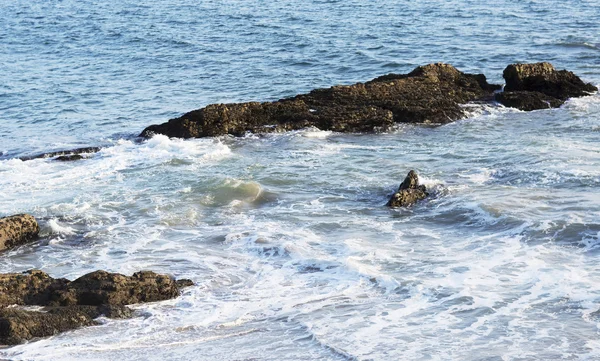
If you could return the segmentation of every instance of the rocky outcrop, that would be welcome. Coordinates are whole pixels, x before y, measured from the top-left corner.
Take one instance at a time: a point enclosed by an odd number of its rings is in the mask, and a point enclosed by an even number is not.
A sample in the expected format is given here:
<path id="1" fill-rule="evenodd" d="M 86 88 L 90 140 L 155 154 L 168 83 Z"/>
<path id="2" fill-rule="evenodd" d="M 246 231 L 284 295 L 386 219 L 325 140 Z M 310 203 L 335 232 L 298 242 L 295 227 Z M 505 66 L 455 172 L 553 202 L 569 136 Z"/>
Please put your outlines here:
<path id="1" fill-rule="evenodd" d="M 50 152 L 43 153 L 31 156 L 20 157 L 19 160 L 26 161 L 35 159 L 46 158 L 54 158 L 59 161 L 70 161 L 84 159 L 85 157 L 81 154 L 87 155 L 99 152 L 102 149 L 99 147 L 86 147 L 82 148 L 78 148 L 69 150 L 65 150 Z"/>
<path id="2" fill-rule="evenodd" d="M 0 252 L 31 241 L 37 238 L 39 231 L 39 225 L 33 216 L 26 214 L 21 214 L 0 218 Z"/>
<path id="3" fill-rule="evenodd" d="M 103 315 L 111 318 L 126 318 L 132 316 L 132 310 L 123 306 L 105 306 L 101 307 L 91 306 L 74 306 L 72 307 L 51 307 L 47 308 L 42 312 L 31 311 L 14 308 L 10 308 L 0 309 L 0 344 L 7 345 L 11 345 L 18 344 L 30 339 L 49 336 L 77 328 L 95 325 L 98 323 L 93 319 Z"/>
<path id="4" fill-rule="evenodd" d="M 467 102 L 493 98 L 493 93 L 499 86 L 488 84 L 484 75 L 464 74 L 449 64 L 431 64 L 419 67 L 408 74 L 390 74 L 365 83 L 314 90 L 309 93 L 278 101 L 261 103 L 257 102 L 226 104 L 214 104 L 188 113 L 162 124 L 149 126 L 140 135 L 147 138 L 155 134 L 163 134 L 171 137 L 192 138 L 224 135 L 229 134 L 239 136 L 247 132 L 260 133 L 299 129 L 314 126 L 322 130 L 330 130 L 342 132 L 369 132 L 380 129 L 388 129 L 395 123 L 446 123 L 466 116 L 461 105 Z"/>
<path id="5" fill-rule="evenodd" d="M 386 205 L 392 207 L 405 207 L 413 205 L 418 201 L 426 198 L 428 195 L 425 185 L 419 185 L 418 176 L 414 170 L 411 170 L 405 179 L 400 185 L 398 191 L 394 193 Z"/>
<path id="6" fill-rule="evenodd" d="M 113 318 L 131 317 L 132 311 L 124 305 L 145 302 L 160 301 L 177 297 L 181 288 L 192 285 L 191 280 L 175 280 L 167 276 L 148 271 L 137 272 L 131 276 L 98 271 L 87 274 L 71 282 L 65 279 L 55 279 L 41 271 L 34 270 L 21 274 L 0 274 L 0 344 L 16 344 L 35 337 L 44 337 L 75 328 L 96 324 L 94 319 L 101 315 Z M 41 311 L 33 311 L 19 308 L 14 306 L 47 306 Z"/>
<path id="7" fill-rule="evenodd" d="M 513 64 L 508 66 L 503 72 L 503 76 L 506 81 L 506 85 L 503 92 L 496 95 L 496 100 L 505 106 L 517 108 L 521 110 L 528 111 L 539 109 L 560 107 L 568 98 L 585 96 L 598 90 L 595 86 L 584 82 L 572 72 L 565 70 L 558 71 L 549 63 L 544 63 L 522 64 Z"/>

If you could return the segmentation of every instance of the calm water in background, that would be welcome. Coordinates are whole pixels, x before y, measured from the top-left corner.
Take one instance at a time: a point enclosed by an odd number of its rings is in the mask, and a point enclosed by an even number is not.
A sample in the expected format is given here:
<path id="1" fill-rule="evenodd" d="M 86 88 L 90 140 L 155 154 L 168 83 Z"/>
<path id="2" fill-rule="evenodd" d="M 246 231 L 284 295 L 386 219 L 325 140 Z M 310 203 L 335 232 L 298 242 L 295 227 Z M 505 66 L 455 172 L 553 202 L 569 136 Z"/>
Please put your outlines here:
<path id="1" fill-rule="evenodd" d="M 572 100 L 559 109 L 526 113 L 495 106 L 472 106 L 469 119 L 440 127 L 400 126 L 394 133 L 370 135 L 329 133 L 315 129 L 283 134 L 183 141 L 159 136 L 139 144 L 134 138 L 143 128 L 211 103 L 278 99 L 315 88 L 364 81 L 389 72 L 406 73 L 416 66 L 442 60 L 468 72 L 485 73 L 492 82 L 501 83 L 504 66 L 516 62 L 551 61 L 557 68 L 567 68 L 596 85 L 600 84 L 600 2 L 503 1 L 492 4 L 480 1 L 310 1 L 265 3 L 257 1 L 166 1 L 156 4 L 60 1 L 0 1 L 0 215 L 28 212 L 40 219 L 44 235 L 41 242 L 0 255 L 0 273 L 39 268 L 56 277 L 74 278 L 98 268 L 128 274 L 145 268 L 192 279 L 197 283 L 176 300 L 136 306 L 138 317 L 123 321 L 107 320 L 102 324 L 0 351 L 0 357 L 9 359 L 248 360 L 600 360 L 600 261 L 600 95 Z M 382 205 L 410 169 L 416 169 L 436 196 L 409 210 L 390 210 Z M 86 162 L 60 163 L 44 160 L 21 162 L 13 157 L 44 151 L 94 145 L 107 147 Z"/>

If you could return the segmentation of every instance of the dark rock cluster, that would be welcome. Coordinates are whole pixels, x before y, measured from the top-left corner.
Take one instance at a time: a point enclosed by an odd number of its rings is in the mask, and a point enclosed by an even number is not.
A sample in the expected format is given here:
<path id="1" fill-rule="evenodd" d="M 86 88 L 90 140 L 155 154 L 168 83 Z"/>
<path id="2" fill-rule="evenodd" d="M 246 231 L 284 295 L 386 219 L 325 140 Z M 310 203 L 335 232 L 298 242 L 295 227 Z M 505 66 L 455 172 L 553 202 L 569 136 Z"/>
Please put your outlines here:
<path id="1" fill-rule="evenodd" d="M 126 305 L 144 302 L 161 301 L 179 296 L 181 288 L 192 285 L 190 280 L 175 280 L 167 276 L 148 271 L 137 272 L 131 276 L 98 271 L 87 274 L 73 281 L 65 279 L 56 279 L 41 271 L 33 270 L 22 274 L 0 274 L 0 344 L 10 345 L 21 343 L 32 338 L 50 336 L 67 330 L 97 324 L 94 319 L 102 315 L 112 318 L 124 318 L 132 316 L 132 311 Z M 45 306 L 41 311 L 24 309 L 18 306 Z"/>
<path id="2" fill-rule="evenodd" d="M 483 74 L 466 74 L 447 64 L 438 63 L 418 67 L 408 74 L 389 74 L 364 83 L 313 90 L 309 93 L 272 102 L 256 102 L 209 105 L 201 109 L 192 111 L 165 123 L 147 127 L 140 135 L 147 138 L 155 134 L 163 134 L 170 137 L 191 138 L 217 136 L 228 134 L 238 136 L 247 132 L 264 133 L 299 129 L 311 126 L 324 130 L 343 132 L 368 132 L 387 129 L 396 123 L 447 123 L 464 117 L 465 113 L 461 106 L 468 102 L 496 100 L 506 106 L 528 111 L 561 106 L 568 98 L 588 95 L 598 89 L 592 85 L 585 83 L 573 73 L 565 70 L 557 71 L 550 63 L 522 64 L 511 64 L 503 72 L 506 83 L 504 92 L 497 92 L 502 87 L 488 83 Z"/>
<path id="3" fill-rule="evenodd" d="M 70 329 L 97 324 L 94 319 L 102 315 L 112 318 L 123 318 L 132 316 L 132 311 L 125 305 L 170 299 L 178 296 L 182 288 L 193 284 L 190 280 L 175 280 L 168 276 L 148 271 L 142 271 L 129 276 L 101 271 L 92 272 L 72 281 L 60 278 L 56 279 L 39 270 L 32 270 L 22 274 L 0 274 L 0 345 L 11 345 L 20 343 L 33 338 L 50 336 Z M 24 214 L 0 218 L 0 251 L 9 249 L 34 240 L 38 237 L 39 225 L 33 216 Z M 42 310 L 22 309 L 26 306 L 44 306 Z"/>

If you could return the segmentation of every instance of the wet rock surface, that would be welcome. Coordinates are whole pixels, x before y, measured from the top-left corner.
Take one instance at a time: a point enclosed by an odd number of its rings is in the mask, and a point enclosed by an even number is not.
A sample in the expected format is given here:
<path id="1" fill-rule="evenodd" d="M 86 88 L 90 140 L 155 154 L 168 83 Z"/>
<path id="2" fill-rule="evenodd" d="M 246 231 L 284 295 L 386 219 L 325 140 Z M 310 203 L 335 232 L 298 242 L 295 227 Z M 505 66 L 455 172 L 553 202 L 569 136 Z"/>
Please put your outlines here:
<path id="1" fill-rule="evenodd" d="M 148 271 L 138 272 L 130 276 L 100 271 L 89 273 L 71 282 L 66 279 L 56 279 L 41 271 L 34 270 L 21 274 L 0 274 L 0 344 L 12 345 L 37 337 L 51 336 L 57 333 L 76 328 L 95 324 L 94 319 L 102 315 L 112 318 L 126 318 L 132 316 L 132 311 L 124 305 L 137 303 L 159 301 L 174 298 L 179 295 L 181 288 L 192 285 L 191 280 L 175 280 L 168 276 Z M 14 306 L 46 306 L 41 310 L 32 310 L 24 309 Z"/>
<path id="2" fill-rule="evenodd" d="M 7 217 L 0 218 L 0 251 L 6 250 L 34 240 L 37 238 L 39 231 L 39 224 L 33 216 L 26 214 L 20 214 Z"/>
<path id="3" fill-rule="evenodd" d="M 405 207 L 413 205 L 420 200 L 425 199 L 429 195 L 425 186 L 426 185 L 419 185 L 418 176 L 414 170 L 411 170 L 399 187 L 399 188 L 392 196 L 386 205 L 393 208 L 398 207 Z"/>
<path id="4" fill-rule="evenodd" d="M 229 134 L 239 136 L 247 132 L 260 133 L 293 130 L 314 126 L 322 130 L 329 130 L 343 132 L 371 132 L 379 129 L 386 130 L 396 123 L 445 123 L 459 119 L 466 115 L 460 105 L 471 101 L 491 99 L 494 93 L 500 86 L 488 84 L 484 75 L 465 74 L 450 65 L 437 63 L 419 67 L 408 74 L 390 74 L 365 83 L 314 90 L 309 93 L 273 102 L 260 103 L 256 102 L 225 104 L 213 104 L 191 112 L 162 124 L 149 126 L 140 135 L 148 138 L 154 134 L 163 134 L 171 137 L 190 138 L 214 136 Z"/>
<path id="5" fill-rule="evenodd" d="M 83 147 L 69 150 L 65 150 L 50 152 L 43 153 L 31 156 L 20 157 L 19 160 L 26 161 L 35 159 L 46 158 L 54 158 L 60 161 L 72 161 L 86 158 L 81 154 L 91 154 L 99 152 L 102 149 L 99 147 Z"/>
<path id="6" fill-rule="evenodd" d="M 565 100 L 558 99 L 540 92 L 534 91 L 515 91 L 513 92 L 504 92 L 496 94 L 496 100 L 505 106 L 525 111 L 529 111 L 541 109 L 554 108 L 560 107 L 565 101 Z"/>
<path id="7" fill-rule="evenodd" d="M 556 70 L 550 63 L 542 62 L 543 63 L 521 64 L 512 64 L 506 67 L 502 75 L 506 81 L 506 85 L 503 93 L 496 94 L 496 100 L 506 106 L 515 108 L 526 111 L 549 108 L 560 107 L 568 98 L 585 96 L 598 90 L 595 86 L 584 82 L 575 74 L 566 70 Z"/>
<path id="8" fill-rule="evenodd" d="M 84 158 L 82 155 L 78 154 L 75 154 L 71 155 L 66 155 L 55 158 L 55 160 L 60 161 L 72 161 L 84 159 Z"/>

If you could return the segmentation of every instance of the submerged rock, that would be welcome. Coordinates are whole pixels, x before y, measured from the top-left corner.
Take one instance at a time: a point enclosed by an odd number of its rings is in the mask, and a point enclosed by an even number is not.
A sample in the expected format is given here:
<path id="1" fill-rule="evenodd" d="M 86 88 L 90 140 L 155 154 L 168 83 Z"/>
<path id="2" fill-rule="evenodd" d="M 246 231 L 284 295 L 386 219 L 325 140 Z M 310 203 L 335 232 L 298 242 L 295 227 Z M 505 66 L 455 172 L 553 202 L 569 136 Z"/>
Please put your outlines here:
<path id="1" fill-rule="evenodd" d="M 242 135 L 248 132 L 259 133 L 298 129 L 314 126 L 322 130 L 329 130 L 343 132 L 369 132 L 379 129 L 386 129 L 399 122 L 431 123 L 446 123 L 466 116 L 461 105 L 467 102 L 492 98 L 494 92 L 499 86 L 488 84 L 484 75 L 465 74 L 450 65 L 437 63 L 419 67 L 408 74 L 390 74 L 365 83 L 314 90 L 309 93 L 277 101 L 260 103 L 256 102 L 225 104 L 213 104 L 191 112 L 162 124 L 149 126 L 140 135 L 147 138 L 155 134 L 163 134 L 171 137 L 190 138 L 225 135 Z"/>
<path id="2" fill-rule="evenodd" d="M 35 159 L 46 158 L 55 158 L 60 161 L 70 161 L 84 159 L 84 157 L 80 154 L 90 154 L 99 152 L 102 149 L 99 147 L 85 147 L 69 150 L 65 150 L 50 152 L 43 153 L 31 156 L 20 157 L 19 160 L 26 161 Z"/>
<path id="3" fill-rule="evenodd" d="M 559 107 L 569 98 L 589 95 L 599 89 L 588 83 L 584 83 L 580 78 L 570 71 L 564 70 L 557 71 L 550 63 L 542 62 L 544 63 L 522 64 L 514 64 L 507 66 L 502 75 L 506 81 L 506 85 L 503 93 L 496 94 L 496 100 L 506 106 L 512 107 L 527 111 L 539 109 Z"/>
<path id="4" fill-rule="evenodd" d="M 33 240 L 37 238 L 39 231 L 39 225 L 33 216 L 26 214 L 21 214 L 0 218 L 0 251 L 6 250 Z"/>
<path id="5" fill-rule="evenodd" d="M 55 158 L 55 160 L 60 161 L 74 161 L 84 159 L 84 158 L 82 155 L 78 154 L 75 154 L 71 155 L 66 155 Z"/>
<path id="6" fill-rule="evenodd" d="M 394 193 L 386 205 L 392 207 L 406 207 L 411 205 L 420 200 L 425 199 L 428 195 L 425 185 L 419 185 L 418 177 L 415 171 L 411 170 L 399 187 L 398 191 Z"/>
<path id="7" fill-rule="evenodd" d="M 87 274 L 71 282 L 65 279 L 55 279 L 40 270 L 33 270 L 22 274 L 0 274 L 0 344 L 17 344 L 35 337 L 44 337 L 75 328 L 96 324 L 94 319 L 102 315 L 112 318 L 122 318 L 131 317 L 132 311 L 124 305 L 145 302 L 159 301 L 178 297 L 181 288 L 192 285 L 191 280 L 175 280 L 168 276 L 148 271 L 137 272 L 131 277 L 119 274 L 98 271 Z M 47 306 L 40 311 L 35 311 L 13 307 L 16 306 Z"/>

